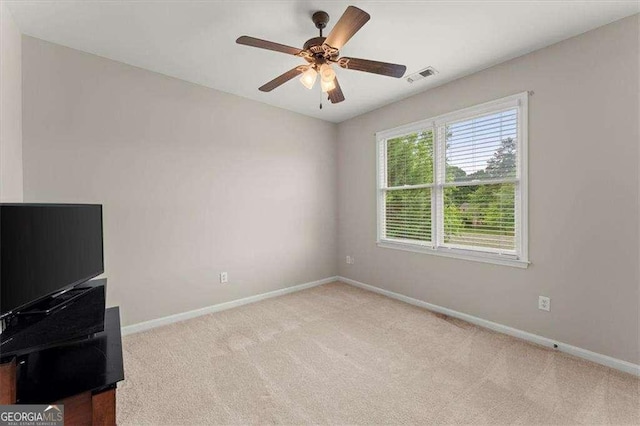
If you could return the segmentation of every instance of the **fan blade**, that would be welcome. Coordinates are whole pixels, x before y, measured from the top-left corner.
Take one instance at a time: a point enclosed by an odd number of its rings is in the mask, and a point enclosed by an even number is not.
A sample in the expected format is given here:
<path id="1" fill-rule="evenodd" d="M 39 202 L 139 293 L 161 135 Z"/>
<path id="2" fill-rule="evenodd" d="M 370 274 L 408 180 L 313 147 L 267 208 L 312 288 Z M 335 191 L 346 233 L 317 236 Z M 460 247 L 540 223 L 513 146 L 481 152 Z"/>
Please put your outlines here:
<path id="1" fill-rule="evenodd" d="M 401 78 L 404 74 L 407 66 L 390 63 L 354 58 L 342 57 L 337 62 L 340 67 L 347 69 L 372 73 L 398 78 Z"/>
<path id="2" fill-rule="evenodd" d="M 335 25 L 324 42 L 326 44 L 336 49 L 341 49 L 364 24 L 370 19 L 370 15 L 357 7 L 349 6 Z"/>
<path id="3" fill-rule="evenodd" d="M 236 43 L 248 46 L 260 48 L 289 54 L 293 55 L 297 55 L 302 51 L 299 49 L 285 45 L 256 38 L 248 36 L 240 36 L 236 41 Z"/>
<path id="4" fill-rule="evenodd" d="M 330 103 L 335 104 L 341 102 L 345 100 L 345 98 L 342 91 L 338 81 L 337 76 L 334 81 L 335 85 L 335 88 L 329 91 L 328 94 L 328 99 L 332 102 Z"/>
<path id="5" fill-rule="evenodd" d="M 286 72 L 265 84 L 259 88 L 260 91 L 265 92 L 269 92 L 292 79 L 305 71 L 305 66 L 299 66 Z"/>

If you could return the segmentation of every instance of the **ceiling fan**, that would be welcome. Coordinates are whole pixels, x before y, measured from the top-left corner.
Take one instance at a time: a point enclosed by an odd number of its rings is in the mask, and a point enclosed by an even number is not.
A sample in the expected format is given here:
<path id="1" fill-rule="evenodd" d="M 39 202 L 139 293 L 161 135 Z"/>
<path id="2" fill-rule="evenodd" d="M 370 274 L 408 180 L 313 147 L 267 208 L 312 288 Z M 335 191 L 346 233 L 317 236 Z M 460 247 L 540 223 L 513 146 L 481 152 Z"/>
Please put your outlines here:
<path id="1" fill-rule="evenodd" d="M 312 19 L 321 36 L 312 38 L 306 41 L 302 49 L 247 36 L 241 36 L 235 41 L 240 44 L 285 53 L 303 58 L 308 63 L 296 67 L 279 76 L 260 87 L 260 91 L 269 92 L 302 73 L 300 80 L 307 89 L 312 89 L 319 73 L 322 92 L 327 93 L 330 101 L 335 104 L 345 100 L 343 93 L 331 64 L 335 64 L 341 68 L 372 73 L 399 78 L 403 77 L 407 66 L 390 63 L 347 57 L 339 57 L 339 51 L 370 18 L 369 14 L 355 6 L 349 6 L 333 28 L 327 37 L 323 37 L 323 30 L 329 21 L 329 15 L 323 11 L 314 12 Z"/>

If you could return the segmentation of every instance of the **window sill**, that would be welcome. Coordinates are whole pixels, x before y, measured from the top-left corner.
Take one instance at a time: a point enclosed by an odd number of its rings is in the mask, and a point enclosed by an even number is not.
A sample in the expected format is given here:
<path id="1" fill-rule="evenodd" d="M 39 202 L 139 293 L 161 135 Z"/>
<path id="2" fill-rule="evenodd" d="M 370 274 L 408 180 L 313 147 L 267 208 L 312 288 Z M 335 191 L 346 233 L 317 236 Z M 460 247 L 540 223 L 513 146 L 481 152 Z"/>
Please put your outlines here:
<path id="1" fill-rule="evenodd" d="M 477 253 L 463 250 L 440 248 L 442 249 L 434 249 L 430 247 L 407 243 L 403 243 L 395 241 L 383 240 L 377 242 L 377 246 L 381 248 L 394 249 L 427 254 L 451 258 L 480 262 L 526 269 L 529 266 L 530 262 L 512 257 L 508 256 L 488 253 Z"/>

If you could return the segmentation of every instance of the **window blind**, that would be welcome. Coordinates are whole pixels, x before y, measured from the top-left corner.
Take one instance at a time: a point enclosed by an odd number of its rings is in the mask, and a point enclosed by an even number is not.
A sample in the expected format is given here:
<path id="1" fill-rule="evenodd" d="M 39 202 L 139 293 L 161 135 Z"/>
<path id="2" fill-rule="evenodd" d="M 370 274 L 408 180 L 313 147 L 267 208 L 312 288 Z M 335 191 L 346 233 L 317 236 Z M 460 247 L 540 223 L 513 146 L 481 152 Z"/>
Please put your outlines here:
<path id="1" fill-rule="evenodd" d="M 517 153 L 518 115 L 517 107 L 506 110 L 444 125 L 445 141 L 444 175 L 439 182 L 442 188 L 438 199 L 443 220 L 440 242 L 443 246 L 494 251 L 501 253 L 515 253 L 517 244 L 516 219 L 516 203 L 518 187 Z"/>
<path id="2" fill-rule="evenodd" d="M 446 125 L 446 169 L 447 181 L 464 182 L 499 178 L 516 177 L 517 116 L 517 108 L 498 113 L 486 115 L 472 119 Z"/>
<path id="3" fill-rule="evenodd" d="M 434 160 L 433 133 L 432 129 L 413 133 L 387 140 L 384 155 L 385 169 L 384 206 L 384 226 L 383 233 L 386 238 L 402 240 L 411 240 L 423 243 L 432 241 L 432 191 L 434 176 L 433 158 Z"/>

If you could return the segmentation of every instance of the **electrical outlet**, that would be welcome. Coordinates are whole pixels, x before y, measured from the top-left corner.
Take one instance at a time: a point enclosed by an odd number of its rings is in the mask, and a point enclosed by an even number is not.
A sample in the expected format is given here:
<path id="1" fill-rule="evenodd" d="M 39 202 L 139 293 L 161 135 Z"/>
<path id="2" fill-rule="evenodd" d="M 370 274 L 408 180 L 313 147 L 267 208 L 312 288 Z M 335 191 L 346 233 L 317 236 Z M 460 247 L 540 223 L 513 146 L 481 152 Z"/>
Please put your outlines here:
<path id="1" fill-rule="evenodd" d="M 228 281 L 228 276 L 227 272 L 221 272 L 220 275 L 220 283 L 227 283 Z"/>
<path id="2" fill-rule="evenodd" d="M 539 300 L 538 307 L 540 310 L 550 311 L 550 298 L 548 297 L 543 296 L 539 296 Z"/>
<path id="3" fill-rule="evenodd" d="M 347 264 L 351 264 L 351 258 L 350 256 L 346 256 L 346 262 Z"/>

